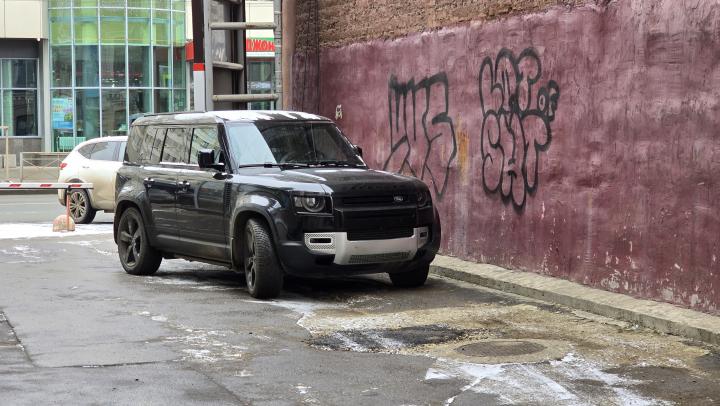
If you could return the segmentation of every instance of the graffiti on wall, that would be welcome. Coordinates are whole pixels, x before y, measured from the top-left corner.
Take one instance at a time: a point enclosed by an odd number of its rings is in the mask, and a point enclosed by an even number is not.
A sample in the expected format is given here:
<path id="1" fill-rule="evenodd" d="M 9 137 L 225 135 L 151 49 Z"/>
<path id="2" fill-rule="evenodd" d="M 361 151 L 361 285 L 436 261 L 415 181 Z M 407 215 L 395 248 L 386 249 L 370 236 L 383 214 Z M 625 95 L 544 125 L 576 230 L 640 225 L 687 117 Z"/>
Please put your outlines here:
<path id="1" fill-rule="evenodd" d="M 447 75 L 443 72 L 418 81 L 399 82 L 395 76 L 390 77 L 388 98 L 391 148 L 389 156 L 383 165 L 384 170 L 407 174 L 418 178 L 428 183 L 438 199 L 442 199 L 447 187 L 451 164 L 455 158 L 457 151 L 457 144 L 454 124 L 448 114 L 449 106 L 449 87 Z"/>
<path id="2" fill-rule="evenodd" d="M 539 86 L 542 70 L 541 61 L 534 49 L 528 47 L 516 57 L 509 49 L 502 49 L 497 55 L 494 62 L 490 57 L 486 57 L 481 65 L 479 78 L 480 92 L 480 100 L 483 116 L 481 133 L 482 178 L 484 190 L 489 194 L 499 193 L 505 204 L 512 204 L 517 211 L 521 211 L 525 205 L 527 196 L 535 193 L 539 185 L 538 177 L 540 154 L 548 148 L 552 139 L 550 123 L 554 120 L 561 88 L 552 79 L 544 86 Z"/>

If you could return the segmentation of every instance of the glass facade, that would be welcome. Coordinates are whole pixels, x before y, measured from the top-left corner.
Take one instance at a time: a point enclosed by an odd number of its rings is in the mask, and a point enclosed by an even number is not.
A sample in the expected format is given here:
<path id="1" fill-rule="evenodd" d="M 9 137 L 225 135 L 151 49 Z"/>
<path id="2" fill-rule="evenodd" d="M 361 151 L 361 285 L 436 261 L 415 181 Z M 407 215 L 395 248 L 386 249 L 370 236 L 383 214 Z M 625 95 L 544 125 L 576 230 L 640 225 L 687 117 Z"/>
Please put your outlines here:
<path id="1" fill-rule="evenodd" d="M 38 136 L 38 59 L 0 59 L 0 108 L 2 125 L 9 127 L 2 135 L 29 136 Z"/>
<path id="2" fill-rule="evenodd" d="M 185 0 L 49 0 L 51 88 L 51 125 L 54 151 L 65 151 L 87 139 L 102 136 L 125 135 L 130 122 L 141 113 L 179 111 L 187 109 L 187 65 L 185 59 Z"/>

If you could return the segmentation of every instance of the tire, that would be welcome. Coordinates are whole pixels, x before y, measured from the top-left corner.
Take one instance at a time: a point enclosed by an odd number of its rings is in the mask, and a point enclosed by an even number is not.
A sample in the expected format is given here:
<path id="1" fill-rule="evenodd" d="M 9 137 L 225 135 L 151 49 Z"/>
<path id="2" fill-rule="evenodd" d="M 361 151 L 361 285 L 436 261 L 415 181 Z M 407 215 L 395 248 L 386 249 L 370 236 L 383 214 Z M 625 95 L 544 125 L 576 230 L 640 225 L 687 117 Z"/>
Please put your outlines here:
<path id="1" fill-rule="evenodd" d="M 249 219 L 246 224 L 243 242 L 243 267 L 246 279 L 248 291 L 252 297 L 260 299 L 266 299 L 278 297 L 283 287 L 283 272 L 276 257 L 272 237 L 266 225 L 255 219 Z"/>
<path id="2" fill-rule="evenodd" d="M 123 212 L 119 221 L 116 238 L 118 246 L 118 251 L 121 263 L 127 273 L 133 275 L 152 275 L 157 271 L 162 261 L 162 257 L 159 252 L 150 246 L 142 217 L 136 208 L 130 208 Z"/>
<path id="3" fill-rule="evenodd" d="M 87 190 L 77 189 L 71 191 L 69 196 L 70 214 L 76 224 L 90 224 L 94 219 L 97 211 L 92 207 Z"/>
<path id="4" fill-rule="evenodd" d="M 427 279 L 429 272 L 429 264 L 422 264 L 415 267 L 411 270 L 407 272 L 397 273 L 390 273 L 389 276 L 393 285 L 393 286 L 401 288 L 413 288 L 423 286 Z"/>

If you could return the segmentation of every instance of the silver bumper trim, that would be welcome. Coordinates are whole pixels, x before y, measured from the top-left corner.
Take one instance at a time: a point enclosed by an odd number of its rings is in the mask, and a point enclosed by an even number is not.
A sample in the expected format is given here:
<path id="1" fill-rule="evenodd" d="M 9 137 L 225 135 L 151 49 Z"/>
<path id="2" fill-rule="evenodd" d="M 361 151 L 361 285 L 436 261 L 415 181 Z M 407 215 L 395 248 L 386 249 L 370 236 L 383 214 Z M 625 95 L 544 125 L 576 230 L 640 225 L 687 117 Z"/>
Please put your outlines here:
<path id="1" fill-rule="evenodd" d="M 305 233 L 304 238 L 305 245 L 312 253 L 328 255 L 335 255 L 334 263 L 340 265 L 350 265 L 383 263 L 404 261 L 412 259 L 420 248 L 429 241 L 429 227 L 414 228 L 412 237 L 377 240 L 348 241 L 347 232 Z"/>

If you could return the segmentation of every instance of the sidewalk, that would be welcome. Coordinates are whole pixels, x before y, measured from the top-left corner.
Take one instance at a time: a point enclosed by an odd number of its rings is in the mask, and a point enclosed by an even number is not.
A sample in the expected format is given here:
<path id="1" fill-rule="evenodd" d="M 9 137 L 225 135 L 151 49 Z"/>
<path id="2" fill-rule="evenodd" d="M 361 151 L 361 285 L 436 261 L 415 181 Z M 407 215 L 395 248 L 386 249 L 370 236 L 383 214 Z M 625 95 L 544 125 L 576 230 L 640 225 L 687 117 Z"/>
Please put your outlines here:
<path id="1" fill-rule="evenodd" d="M 532 298 L 564 305 L 572 308 L 626 321 L 664 333 L 687 337 L 720 346 L 720 317 L 715 316 L 679 307 L 666 303 L 638 299 L 625 295 L 606 291 L 589 287 L 565 280 L 526 272 L 509 270 L 492 265 L 479 264 L 445 256 L 437 256 L 431 267 L 431 272 L 437 275 Z"/>

